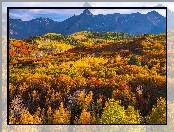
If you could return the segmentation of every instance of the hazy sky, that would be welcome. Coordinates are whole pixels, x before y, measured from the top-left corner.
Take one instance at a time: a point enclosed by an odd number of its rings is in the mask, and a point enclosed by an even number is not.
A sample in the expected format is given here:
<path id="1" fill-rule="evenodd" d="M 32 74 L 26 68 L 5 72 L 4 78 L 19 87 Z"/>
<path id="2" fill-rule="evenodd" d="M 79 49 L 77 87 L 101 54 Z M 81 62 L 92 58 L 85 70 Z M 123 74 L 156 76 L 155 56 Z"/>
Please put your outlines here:
<path id="1" fill-rule="evenodd" d="M 12 18 L 16 18 L 24 20 L 22 21 L 27 21 L 32 19 L 41 17 L 48 18 L 52 19 L 56 21 L 62 21 L 74 15 L 74 14 L 78 15 L 83 12 L 84 9 L 50 9 L 52 10 L 48 9 L 14 9 L 9 11 L 11 19 Z M 102 15 L 118 13 L 125 14 L 135 13 L 139 12 L 143 14 L 145 14 L 153 10 L 145 9 L 135 9 L 137 10 L 131 9 L 89 9 L 93 15 L 104 14 Z M 160 13 L 164 16 L 166 11 L 162 9 L 155 10 Z"/>
<path id="2" fill-rule="evenodd" d="M 10 17 L 12 18 L 21 19 L 24 21 L 28 21 L 39 17 L 43 17 L 52 19 L 56 21 L 62 21 L 66 19 L 75 14 L 78 15 L 83 12 L 84 9 L 56 9 L 52 10 L 46 9 L 48 10 L 38 9 L 23 9 L 21 10 L 17 9 L 13 9 L 15 10 L 10 10 Z M 7 8 L 5 7 L 83 7 L 84 2 L 2 2 L 2 12 L 7 12 Z M 93 7 L 139 7 L 145 6 L 146 7 L 153 7 L 159 5 L 157 4 L 162 4 L 163 6 L 167 6 L 169 9 L 173 11 L 174 8 L 173 7 L 174 4 L 172 4 L 168 2 L 89 2 L 89 4 Z M 135 9 L 137 10 L 129 9 L 108 9 L 103 10 L 99 9 L 90 9 L 91 13 L 93 13 L 93 15 L 102 14 L 104 15 L 109 14 L 117 13 L 126 14 L 134 13 L 138 12 L 142 14 L 145 14 L 153 10 L 141 9 Z M 161 9 L 157 9 L 159 10 L 154 10 L 160 13 L 161 15 L 166 16 L 166 14 L 165 10 Z"/>

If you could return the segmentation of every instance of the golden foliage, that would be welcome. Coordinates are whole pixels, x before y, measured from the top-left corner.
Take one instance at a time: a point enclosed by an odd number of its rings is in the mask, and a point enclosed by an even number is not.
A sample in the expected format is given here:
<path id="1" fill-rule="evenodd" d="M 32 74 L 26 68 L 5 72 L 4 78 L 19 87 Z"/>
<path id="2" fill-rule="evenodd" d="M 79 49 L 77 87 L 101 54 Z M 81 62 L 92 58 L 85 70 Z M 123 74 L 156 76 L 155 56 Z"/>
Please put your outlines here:
<path id="1" fill-rule="evenodd" d="M 84 109 L 81 114 L 79 120 L 77 117 L 76 120 L 75 119 L 74 124 L 93 124 L 95 121 L 95 117 L 90 114 L 90 112 L 89 112 Z"/>
<path id="2" fill-rule="evenodd" d="M 36 115 L 34 114 L 33 116 L 30 114 L 28 110 L 26 110 L 22 115 L 20 118 L 20 124 L 42 124 L 41 118 L 40 118 Z"/>
<path id="3" fill-rule="evenodd" d="M 69 124 L 70 122 L 70 113 L 72 112 L 68 111 L 65 107 L 64 109 L 63 102 L 61 102 L 59 109 L 56 109 L 53 114 L 53 118 L 52 123 L 55 124 Z"/>
<path id="4" fill-rule="evenodd" d="M 35 108 L 26 110 L 19 120 L 10 115 L 10 123 L 19 124 L 68 124 L 73 122 L 77 124 L 97 124 L 100 113 L 102 116 L 99 122 L 105 124 L 112 123 L 129 124 L 127 123 L 135 124 L 140 122 L 139 117 L 139 111 L 134 109 L 134 107 L 138 108 L 136 104 L 137 100 L 132 90 L 135 87 L 128 84 L 137 84 L 151 86 L 157 93 L 166 89 L 166 53 L 165 49 L 166 45 L 165 34 L 154 35 L 150 34 L 146 35 L 140 35 L 135 37 L 131 40 L 107 40 L 107 43 L 104 39 L 100 38 L 98 42 L 93 38 L 87 38 L 80 40 L 72 39 L 71 37 L 67 39 L 64 36 L 50 33 L 44 36 L 33 38 L 35 44 L 30 44 L 30 39 L 26 41 L 22 40 L 16 40 L 10 39 L 10 52 L 9 89 L 10 100 L 11 100 L 18 95 L 24 100 L 25 105 L 30 105 Z M 162 108 L 166 102 L 162 100 L 161 112 L 158 107 L 153 108 L 151 115 L 149 115 L 148 122 L 153 122 L 157 115 L 159 119 L 157 123 L 163 123 L 165 117 L 160 113 L 164 111 Z M 88 89 L 91 91 L 87 94 L 81 91 L 78 97 L 72 97 L 72 99 L 67 101 L 67 96 L 69 93 L 74 96 L 72 92 L 77 91 L 83 89 Z M 134 63 L 128 63 L 133 53 L 135 54 L 137 62 L 142 65 L 134 65 Z M 32 57 L 32 53 L 41 53 L 40 49 L 43 50 L 44 55 L 39 58 L 35 56 Z M 75 102 L 72 107 L 68 107 L 68 101 Z M 115 101 L 107 101 L 107 99 L 111 97 L 111 93 Z M 97 95 L 93 95 L 93 90 L 97 91 Z M 173 65 L 168 68 L 173 71 Z M 97 96 L 99 95 L 103 95 L 106 91 L 106 96 Z M 172 50 L 169 50 L 169 54 L 172 55 Z M 88 36 L 91 33 L 84 33 Z M 121 104 L 117 101 L 121 99 Z M 120 113 L 120 115 L 115 115 L 115 113 Z M 124 36 L 119 36 L 119 38 L 126 37 Z M 171 42 L 168 46 L 172 47 Z M 169 61 L 173 61 L 171 57 Z M 59 102 L 62 102 L 59 107 Z M 45 50 L 48 53 L 44 53 Z"/>
<path id="5" fill-rule="evenodd" d="M 166 99 L 161 97 L 157 100 L 157 106 L 154 106 L 152 109 L 152 110 L 151 114 L 146 117 L 146 120 L 147 124 L 166 124 Z"/>

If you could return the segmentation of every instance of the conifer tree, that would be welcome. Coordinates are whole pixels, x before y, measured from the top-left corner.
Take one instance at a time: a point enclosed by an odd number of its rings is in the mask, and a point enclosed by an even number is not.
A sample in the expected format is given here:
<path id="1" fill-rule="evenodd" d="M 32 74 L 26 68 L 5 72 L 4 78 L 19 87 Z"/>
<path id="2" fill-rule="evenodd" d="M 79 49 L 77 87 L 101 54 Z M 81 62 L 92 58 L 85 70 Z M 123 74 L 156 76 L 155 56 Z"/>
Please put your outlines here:
<path id="1" fill-rule="evenodd" d="M 133 54 L 128 62 L 128 64 L 133 65 L 135 65 L 140 66 L 141 64 L 141 63 L 138 59 L 137 55 Z"/>

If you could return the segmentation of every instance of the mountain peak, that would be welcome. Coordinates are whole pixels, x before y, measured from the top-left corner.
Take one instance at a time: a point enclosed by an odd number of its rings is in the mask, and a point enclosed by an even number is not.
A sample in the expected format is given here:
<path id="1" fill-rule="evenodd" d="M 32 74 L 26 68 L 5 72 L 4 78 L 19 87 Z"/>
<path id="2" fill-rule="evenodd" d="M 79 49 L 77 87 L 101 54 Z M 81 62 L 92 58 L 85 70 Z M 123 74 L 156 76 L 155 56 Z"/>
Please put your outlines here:
<path id="1" fill-rule="evenodd" d="M 87 9 L 85 9 L 82 14 L 87 15 L 94 15 Z"/>
<path id="2" fill-rule="evenodd" d="M 154 6 L 157 7 L 165 7 L 161 4 L 156 5 L 158 6 Z"/>
<path id="3" fill-rule="evenodd" d="M 83 9 L 80 15 L 73 17 L 73 16 L 59 23 L 52 20 L 53 19 L 37 20 L 33 19 L 26 24 L 26 22 L 22 22 L 18 20 L 10 20 L 10 22 L 9 29 L 21 35 L 11 34 L 9 37 L 17 39 L 21 39 L 27 37 L 37 35 L 44 34 L 48 32 L 53 32 L 58 33 L 63 35 L 67 35 L 80 31 L 96 31 L 101 32 L 99 31 L 116 32 L 124 32 L 129 33 L 135 35 L 152 33 L 155 34 L 162 32 L 166 32 L 166 18 L 161 15 L 157 12 L 156 11 L 148 12 L 148 14 L 134 13 L 129 15 L 117 13 L 113 14 L 103 15 L 97 14 L 99 15 L 92 15 L 89 8 L 86 7 L 86 9 Z M 35 25 L 33 29 L 31 30 L 31 25 Z M 42 19 L 42 17 L 41 17 L 37 19 Z M 31 32 L 26 32 L 26 31 L 30 31 Z M 142 21 L 138 20 L 142 19 Z M 117 19 L 112 19 L 115 18 Z"/>
<path id="4" fill-rule="evenodd" d="M 152 14 L 159 15 L 159 13 L 157 11 L 153 10 L 153 11 L 146 13 L 148 14 Z"/>
<path id="5" fill-rule="evenodd" d="M 83 6 L 84 7 L 93 7 L 87 2 L 85 2 Z"/>

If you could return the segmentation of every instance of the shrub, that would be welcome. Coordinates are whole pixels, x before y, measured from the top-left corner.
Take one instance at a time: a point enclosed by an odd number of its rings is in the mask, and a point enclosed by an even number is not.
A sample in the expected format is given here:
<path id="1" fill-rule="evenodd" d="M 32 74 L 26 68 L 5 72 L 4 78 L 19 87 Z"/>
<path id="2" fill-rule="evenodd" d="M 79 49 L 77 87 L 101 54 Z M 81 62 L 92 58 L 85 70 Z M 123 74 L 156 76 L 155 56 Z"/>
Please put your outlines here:
<path id="1" fill-rule="evenodd" d="M 117 100 L 111 99 L 110 98 L 109 102 L 106 107 L 105 107 L 102 115 L 98 122 L 100 124 L 139 124 L 140 122 L 140 116 L 139 111 L 136 111 L 133 106 L 127 106 L 129 107 L 125 110 L 123 106 L 120 105 L 121 102 Z"/>
<path id="2" fill-rule="evenodd" d="M 146 117 L 146 123 L 149 124 L 166 124 L 166 99 L 161 97 L 157 100 L 157 106 L 154 106 L 152 109 L 152 110 L 151 114 Z"/>
<path id="3" fill-rule="evenodd" d="M 70 122 L 70 114 L 71 114 L 65 107 L 64 109 L 63 102 L 61 102 L 59 109 L 56 109 L 53 114 L 53 122 L 52 120 L 53 124 L 69 124 Z"/>
<path id="4" fill-rule="evenodd" d="M 141 64 L 141 63 L 138 59 L 137 55 L 133 54 L 128 62 L 128 64 L 133 65 L 135 65 L 140 66 Z"/>

